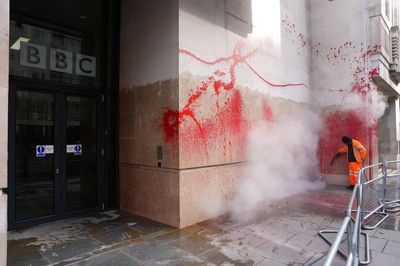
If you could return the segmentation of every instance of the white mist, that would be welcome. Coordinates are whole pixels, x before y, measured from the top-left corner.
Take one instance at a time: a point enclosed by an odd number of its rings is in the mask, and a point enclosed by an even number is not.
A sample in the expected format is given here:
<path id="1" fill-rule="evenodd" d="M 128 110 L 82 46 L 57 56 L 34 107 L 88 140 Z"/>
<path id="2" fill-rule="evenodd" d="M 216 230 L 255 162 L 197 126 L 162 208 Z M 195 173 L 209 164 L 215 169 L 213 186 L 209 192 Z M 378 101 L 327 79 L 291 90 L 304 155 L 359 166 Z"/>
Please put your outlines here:
<path id="1" fill-rule="evenodd" d="M 310 111 L 300 114 L 291 114 L 284 117 L 280 117 L 278 122 L 267 122 L 263 121 L 255 126 L 249 136 L 247 150 L 247 154 L 249 162 L 243 175 L 235 188 L 234 196 L 229 205 L 229 211 L 235 220 L 251 219 L 259 210 L 260 203 L 264 208 L 266 203 L 300 193 L 310 189 L 318 189 L 324 187 L 324 182 L 318 180 L 318 147 L 319 133 L 322 123 L 317 115 Z"/>

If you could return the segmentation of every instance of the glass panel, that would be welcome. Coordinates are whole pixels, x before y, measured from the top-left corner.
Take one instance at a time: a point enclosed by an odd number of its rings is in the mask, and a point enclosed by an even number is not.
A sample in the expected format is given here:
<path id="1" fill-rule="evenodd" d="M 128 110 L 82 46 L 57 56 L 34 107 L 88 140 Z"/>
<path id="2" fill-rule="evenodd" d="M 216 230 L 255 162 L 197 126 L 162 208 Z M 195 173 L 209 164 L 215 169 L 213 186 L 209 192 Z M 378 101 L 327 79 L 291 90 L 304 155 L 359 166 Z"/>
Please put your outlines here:
<path id="1" fill-rule="evenodd" d="M 10 74 L 27 78 L 41 79 L 73 84 L 100 87 L 110 87 L 113 68 L 109 67 L 113 63 L 112 52 L 114 44 L 111 40 L 115 40 L 113 24 L 114 1 L 108 0 L 42 0 L 39 5 L 36 1 L 20 0 L 12 0 L 11 4 L 10 39 Z"/>
<path id="2" fill-rule="evenodd" d="M 71 211 L 89 208 L 97 206 L 97 131 L 96 98 L 91 97 L 67 96 L 66 99 L 66 153 L 67 202 L 67 211 Z"/>
<path id="3" fill-rule="evenodd" d="M 54 131 L 55 127 L 54 120 L 54 95 L 52 94 L 23 91 L 17 91 L 16 116 L 16 221 L 49 215 L 54 213 L 55 209 L 54 198 Z"/>

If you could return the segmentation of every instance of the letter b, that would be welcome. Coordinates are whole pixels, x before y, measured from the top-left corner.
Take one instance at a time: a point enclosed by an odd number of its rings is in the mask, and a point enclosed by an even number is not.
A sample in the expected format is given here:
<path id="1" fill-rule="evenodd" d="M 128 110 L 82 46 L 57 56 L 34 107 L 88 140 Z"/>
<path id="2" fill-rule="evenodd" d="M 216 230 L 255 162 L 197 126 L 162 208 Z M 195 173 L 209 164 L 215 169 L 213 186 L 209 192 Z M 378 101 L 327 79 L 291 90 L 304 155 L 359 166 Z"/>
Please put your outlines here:
<path id="1" fill-rule="evenodd" d="M 38 64 L 40 63 L 39 50 L 38 48 L 32 46 L 28 46 L 27 49 L 27 62 L 31 64 Z"/>
<path id="2" fill-rule="evenodd" d="M 35 67 L 35 68 L 46 69 L 46 48 L 45 46 L 37 45 L 35 44 L 22 42 L 21 44 L 20 53 L 20 64 L 24 66 Z"/>
<path id="3" fill-rule="evenodd" d="M 73 71 L 72 66 L 73 68 L 73 56 L 72 52 L 67 51 L 58 49 L 50 48 L 50 70 L 59 72 L 68 73 L 72 73 Z"/>

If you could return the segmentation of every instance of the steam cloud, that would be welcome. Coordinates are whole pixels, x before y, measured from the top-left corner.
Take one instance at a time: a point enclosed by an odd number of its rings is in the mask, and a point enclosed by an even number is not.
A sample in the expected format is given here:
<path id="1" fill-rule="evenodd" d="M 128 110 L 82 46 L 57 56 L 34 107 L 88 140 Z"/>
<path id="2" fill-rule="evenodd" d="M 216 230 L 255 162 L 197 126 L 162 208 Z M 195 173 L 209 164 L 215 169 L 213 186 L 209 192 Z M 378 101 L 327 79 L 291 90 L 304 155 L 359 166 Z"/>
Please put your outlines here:
<path id="1" fill-rule="evenodd" d="M 366 121 L 367 125 L 370 126 L 374 125 L 378 120 L 378 119 L 384 115 L 385 111 L 388 106 L 388 97 L 381 92 L 375 89 L 369 91 L 366 95 L 361 95 L 355 92 L 348 92 L 343 98 L 343 100 L 340 104 L 341 110 L 348 111 L 353 111 L 360 116 L 361 120 Z M 365 112 L 365 110 L 369 110 L 369 113 Z"/>
<path id="2" fill-rule="evenodd" d="M 317 180 L 318 168 L 318 159 L 317 154 L 319 134 L 322 123 L 317 115 L 310 111 L 305 112 L 300 115 L 293 114 L 280 118 L 279 121 L 271 123 L 263 121 L 256 125 L 250 134 L 248 144 L 247 154 L 250 161 L 241 180 L 237 186 L 232 200 L 229 205 L 229 211 L 233 216 L 233 218 L 241 220 L 240 216 L 250 220 L 259 211 L 258 207 L 261 203 L 270 202 L 311 189 L 318 189 L 324 187 L 324 182 Z"/>
<path id="3" fill-rule="evenodd" d="M 260 121 L 253 129 L 249 136 L 247 148 L 247 156 L 249 163 L 235 190 L 234 195 L 228 206 L 228 211 L 234 219 L 240 222 L 251 219 L 267 204 L 309 190 L 321 189 L 326 184 L 318 178 L 319 170 L 318 145 L 321 132 L 323 128 L 323 123 L 319 115 L 320 111 L 325 106 L 313 103 L 308 111 L 297 114 L 291 114 L 284 117 L 280 117 L 278 121 L 272 122 Z M 355 92 L 349 92 L 337 104 L 342 111 L 353 111 L 360 116 L 369 126 L 374 124 L 384 113 L 387 106 L 387 96 L 375 89 L 370 91 L 365 95 L 361 95 Z M 367 114 L 364 110 L 369 110 Z"/>

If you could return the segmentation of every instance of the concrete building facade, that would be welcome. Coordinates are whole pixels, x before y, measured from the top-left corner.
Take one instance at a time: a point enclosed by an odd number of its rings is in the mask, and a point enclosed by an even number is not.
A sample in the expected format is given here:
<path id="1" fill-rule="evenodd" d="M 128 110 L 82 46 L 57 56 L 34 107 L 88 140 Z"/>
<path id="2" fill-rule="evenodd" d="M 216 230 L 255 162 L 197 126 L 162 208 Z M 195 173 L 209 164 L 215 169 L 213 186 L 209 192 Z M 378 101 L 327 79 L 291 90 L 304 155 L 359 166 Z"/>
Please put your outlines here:
<path id="1" fill-rule="evenodd" d="M 330 166 L 331 157 L 341 144 L 341 136 L 348 134 L 365 144 L 369 152 L 366 164 L 381 159 L 396 158 L 398 138 L 397 82 L 393 75 L 392 40 L 398 10 L 396 1 L 351 1 L 245 1 L 185 1 L 170 2 L 161 15 L 163 29 L 157 28 L 144 37 L 146 50 L 155 46 L 163 48 L 136 62 L 142 70 L 150 68 L 157 70 L 151 78 L 144 73 L 138 76 L 129 72 L 120 72 L 120 121 L 133 121 L 120 131 L 120 172 L 121 208 L 125 210 L 181 227 L 212 217 L 209 205 L 226 203 L 232 195 L 237 179 L 241 177 L 246 159 L 246 143 L 249 132 L 259 120 L 280 122 L 295 114 L 319 113 L 321 121 L 307 125 L 311 131 L 319 132 L 319 139 L 305 141 L 318 142 L 318 158 L 309 154 L 309 159 L 319 161 L 315 165 L 328 183 L 345 184 L 347 168 L 345 159 Z M 121 69 L 132 69 L 127 66 L 136 50 L 133 38 L 131 42 L 124 40 L 129 48 L 121 63 Z M 132 22 L 132 27 L 146 28 L 149 22 L 144 20 Z M 138 0 L 137 7 L 144 15 L 151 4 L 141 4 Z M 126 5 L 126 16 L 135 21 L 128 11 L 131 1 L 123 1 L 122 6 Z M 164 158 L 157 160 L 157 147 L 162 149 Z M 128 36 L 132 28 L 128 26 L 126 31 L 122 28 L 122 36 Z M 147 129 L 143 134 L 134 132 L 144 125 Z M 160 61 L 169 65 L 168 69 L 160 69 Z M 149 179 L 155 186 L 147 186 Z M 144 198 L 146 205 L 138 204 Z M 157 94 L 157 102 L 152 96 Z M 151 96 L 142 95 L 141 91 Z"/>
<path id="2" fill-rule="evenodd" d="M 8 188 L 12 195 L 7 208 L 7 195 L 1 192 L 0 257 L 6 250 L 7 213 L 13 227 L 28 225 L 34 217 L 36 223 L 82 214 L 81 210 L 94 211 L 115 208 L 180 228 L 214 217 L 230 202 L 243 176 L 249 157 L 248 142 L 251 133 L 261 121 L 273 134 L 264 136 L 282 144 L 279 149 L 271 150 L 271 161 L 282 149 L 289 149 L 293 158 L 276 161 L 276 167 L 292 170 L 302 166 L 302 173 L 323 177 L 328 183 L 347 184 L 347 167 L 344 158 L 331 165 L 332 154 L 341 146 L 341 136 L 348 135 L 363 142 L 368 150 L 367 163 L 398 157 L 399 127 L 398 74 L 400 70 L 398 39 L 399 5 L 398 0 L 344 1 L 303 0 L 299 1 L 227 0 L 123 0 L 114 6 L 117 15 L 108 15 L 101 25 L 107 29 L 106 34 L 96 30 L 96 20 L 86 27 L 82 21 L 90 21 L 97 13 L 89 7 L 75 12 L 72 5 L 70 14 L 74 15 L 70 29 L 58 21 L 59 27 L 49 26 L 49 13 L 41 15 L 44 22 L 27 18 L 27 11 L 37 10 L 22 0 L 14 4 L 4 0 L 0 4 L 1 59 L 0 88 L 2 92 L 0 118 L 3 128 L 0 138 L 0 188 Z M 19 116 L 18 101 L 23 99 L 29 83 L 55 93 L 54 143 L 31 142 L 36 151 L 29 160 L 55 157 L 53 166 L 61 181 L 55 178 L 55 205 L 48 207 L 58 215 L 45 220 L 21 212 L 21 223 L 18 219 L 18 198 L 18 185 L 23 186 L 25 172 L 18 178 L 18 123 L 25 123 Z M 24 49 L 32 56 L 48 48 L 48 66 L 43 74 L 33 62 L 15 61 L 17 57 L 22 58 Z M 34 36 L 25 36 L 29 29 L 50 37 L 49 41 L 34 42 Z M 91 135 L 92 127 L 81 128 L 97 120 L 95 135 Z M 43 156 L 40 149 L 53 145 L 54 150 Z M 97 8 L 106 10 L 111 1 L 103 1 Z M 39 120 L 43 129 L 53 124 Z M 11 49 L 18 39 L 22 48 Z M 82 158 L 79 167 L 72 164 Z M 29 104 L 36 99 L 29 95 Z M 74 62 L 70 70 L 67 62 Z M 17 37 L 9 41 L 8 35 Z M 67 155 L 57 155 L 60 150 Z M 61 89 L 53 90 L 59 84 Z"/>

